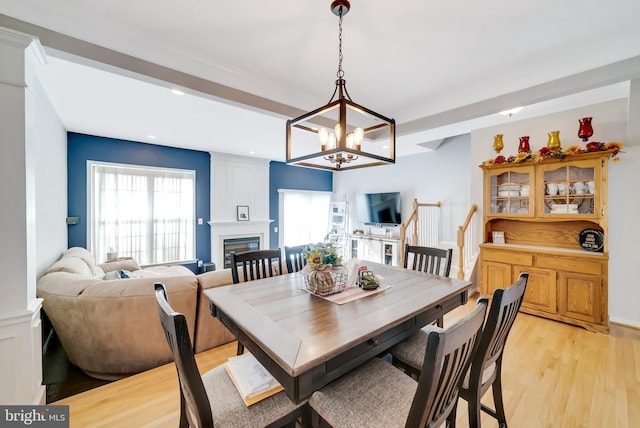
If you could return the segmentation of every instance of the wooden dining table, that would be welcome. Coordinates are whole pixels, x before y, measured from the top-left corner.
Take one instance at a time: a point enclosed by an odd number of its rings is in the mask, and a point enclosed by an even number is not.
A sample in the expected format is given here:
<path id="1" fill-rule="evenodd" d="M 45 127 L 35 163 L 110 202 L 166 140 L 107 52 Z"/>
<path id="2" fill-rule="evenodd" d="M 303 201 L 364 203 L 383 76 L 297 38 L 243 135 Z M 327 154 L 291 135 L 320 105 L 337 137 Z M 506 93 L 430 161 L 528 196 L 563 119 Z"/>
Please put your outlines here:
<path id="1" fill-rule="evenodd" d="M 471 282 L 448 278 L 401 268 L 367 262 L 368 269 L 383 277 L 383 283 L 390 288 L 343 304 L 338 304 L 305 291 L 304 275 L 299 272 L 205 290 L 205 294 L 210 300 L 210 310 L 282 385 L 289 398 L 298 403 L 310 397 L 312 393 L 373 357 L 383 353 L 391 347 L 455 308 L 466 303 Z"/>

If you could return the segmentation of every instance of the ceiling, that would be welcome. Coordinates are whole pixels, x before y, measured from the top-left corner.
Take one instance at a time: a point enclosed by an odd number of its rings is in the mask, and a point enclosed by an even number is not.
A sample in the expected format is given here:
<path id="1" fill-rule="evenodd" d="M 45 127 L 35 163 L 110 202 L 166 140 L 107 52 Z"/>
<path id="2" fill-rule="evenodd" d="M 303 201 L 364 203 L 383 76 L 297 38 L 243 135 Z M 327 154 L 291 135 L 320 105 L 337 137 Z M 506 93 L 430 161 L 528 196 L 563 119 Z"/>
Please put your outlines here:
<path id="1" fill-rule="evenodd" d="M 284 161 L 285 120 L 327 103 L 333 93 L 338 63 L 338 20 L 330 10 L 330 0 L 222 1 L 137 0 L 131 3 L 112 0 L 4 0 L 0 5 L 0 25 L 39 36 L 49 58 L 38 74 L 53 105 L 68 131 L 209 151 L 251 156 Z M 640 78 L 640 3 L 636 0 L 582 0 L 521 2 L 490 0 L 481 3 L 405 0 L 401 2 L 353 0 L 343 25 L 343 67 L 349 93 L 354 101 L 397 121 L 397 156 L 421 153 L 445 138 L 500 123 L 628 96 L 630 79 Z M 496 112 L 518 106 L 526 107 L 512 118 Z M 172 95 L 171 88 L 180 88 L 185 95 Z"/>

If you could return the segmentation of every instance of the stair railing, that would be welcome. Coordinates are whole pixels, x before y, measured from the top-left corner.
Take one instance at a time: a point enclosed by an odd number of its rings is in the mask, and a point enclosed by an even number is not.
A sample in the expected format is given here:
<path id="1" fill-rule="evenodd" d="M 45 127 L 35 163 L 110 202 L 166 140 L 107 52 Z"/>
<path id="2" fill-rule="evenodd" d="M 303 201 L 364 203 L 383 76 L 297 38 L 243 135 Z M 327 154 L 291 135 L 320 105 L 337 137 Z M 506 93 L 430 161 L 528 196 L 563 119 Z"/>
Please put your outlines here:
<path id="1" fill-rule="evenodd" d="M 457 236 L 457 241 L 459 257 L 458 264 L 459 262 L 459 267 L 457 277 L 459 279 L 465 279 L 465 261 L 470 261 L 473 256 L 473 247 L 471 244 L 473 241 L 473 224 L 471 221 L 474 213 L 478 211 L 478 206 L 474 203 L 470 209 L 465 221 L 463 225 L 458 227 Z"/>
<path id="2" fill-rule="evenodd" d="M 419 203 L 415 197 L 412 206 L 412 211 L 408 219 L 400 225 L 400 266 L 404 266 L 404 250 L 405 244 L 431 246 L 437 245 L 439 241 L 440 211 L 441 204 L 439 201 L 434 203 Z M 406 239 L 409 234 L 410 238 Z"/>

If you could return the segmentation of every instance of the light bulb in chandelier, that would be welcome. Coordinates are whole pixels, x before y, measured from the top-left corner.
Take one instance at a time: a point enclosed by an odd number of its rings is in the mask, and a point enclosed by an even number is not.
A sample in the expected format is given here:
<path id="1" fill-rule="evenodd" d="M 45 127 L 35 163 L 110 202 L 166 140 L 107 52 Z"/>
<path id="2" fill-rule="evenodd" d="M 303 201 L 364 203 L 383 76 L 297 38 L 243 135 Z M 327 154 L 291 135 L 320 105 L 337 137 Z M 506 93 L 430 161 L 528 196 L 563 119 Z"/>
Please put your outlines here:
<path id="1" fill-rule="evenodd" d="M 351 149 L 355 149 L 354 139 L 354 135 L 353 133 L 349 133 L 346 137 L 346 147 Z"/>
<path id="2" fill-rule="evenodd" d="M 328 136 L 327 150 L 335 149 L 337 146 L 337 142 L 336 135 L 331 133 Z"/>

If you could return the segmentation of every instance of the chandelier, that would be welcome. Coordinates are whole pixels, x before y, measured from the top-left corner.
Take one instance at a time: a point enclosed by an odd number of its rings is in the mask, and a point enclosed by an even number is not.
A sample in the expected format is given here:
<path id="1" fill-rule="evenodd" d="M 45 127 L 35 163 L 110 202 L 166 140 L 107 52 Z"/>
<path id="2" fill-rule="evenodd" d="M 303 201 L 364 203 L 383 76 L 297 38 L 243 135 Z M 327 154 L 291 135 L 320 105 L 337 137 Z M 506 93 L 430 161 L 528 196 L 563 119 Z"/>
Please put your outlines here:
<path id="1" fill-rule="evenodd" d="M 331 3 L 331 10 L 339 19 L 339 48 L 337 77 L 334 92 L 328 104 L 293 119 L 288 119 L 286 127 L 286 163 L 307 167 L 339 171 L 395 163 L 395 120 L 386 117 L 353 102 L 347 91 L 342 64 L 342 26 L 343 18 L 351 8 L 348 0 L 336 0 Z"/>

